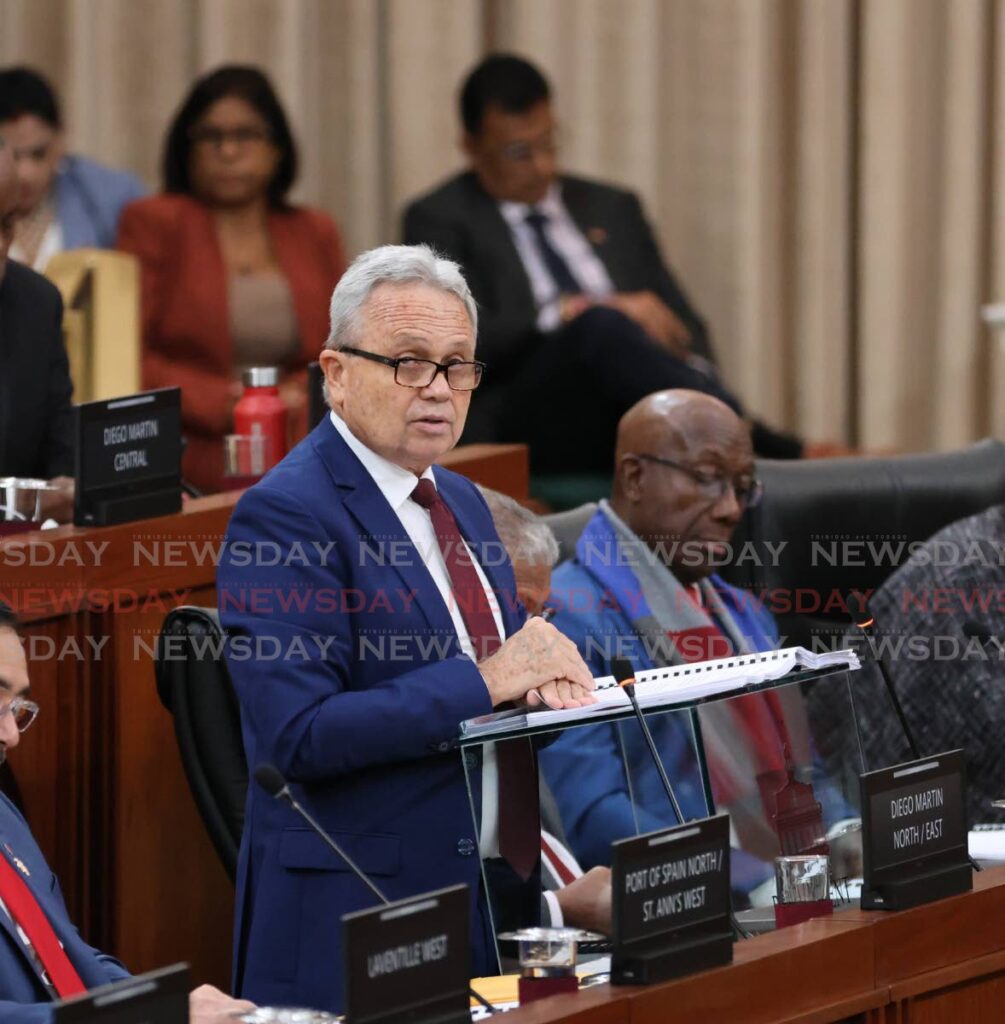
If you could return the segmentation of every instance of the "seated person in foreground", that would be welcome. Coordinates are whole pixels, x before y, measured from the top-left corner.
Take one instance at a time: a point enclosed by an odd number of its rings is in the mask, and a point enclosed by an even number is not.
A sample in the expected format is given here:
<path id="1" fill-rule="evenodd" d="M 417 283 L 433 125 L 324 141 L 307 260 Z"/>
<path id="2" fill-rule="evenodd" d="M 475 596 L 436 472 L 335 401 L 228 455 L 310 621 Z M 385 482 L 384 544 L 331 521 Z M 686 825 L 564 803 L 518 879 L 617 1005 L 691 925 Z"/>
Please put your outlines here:
<path id="1" fill-rule="evenodd" d="M 478 356 L 489 364 L 481 407 L 476 409 L 464 441 L 527 441 L 535 472 L 610 472 L 614 431 L 621 415 L 644 395 L 665 388 L 691 388 L 718 396 L 739 412 L 740 404 L 720 382 L 703 320 L 663 260 L 637 196 L 621 188 L 559 173 L 550 85 L 535 66 L 516 56 L 492 55 L 472 70 L 461 90 L 460 111 L 470 169 L 413 202 L 404 213 L 403 240 L 429 244 L 462 265 L 483 314 Z M 754 445 L 760 455 L 783 458 L 802 456 L 802 441 L 757 425 Z M 537 408 L 549 408 L 549 417 L 527 414 Z"/>
<path id="2" fill-rule="evenodd" d="M 88 247 L 109 249 L 114 247 L 119 218 L 124 206 L 146 194 L 143 184 L 133 175 L 66 152 L 62 117 L 57 99 L 49 83 L 34 70 L 23 66 L 0 69 L 0 134 L 5 135 L 14 154 L 20 191 L 18 211 L 20 218 L 16 226 L 11 257 L 42 272 L 53 255 L 61 251 Z"/>
<path id="3" fill-rule="evenodd" d="M 49 480 L 60 489 L 46 496 L 43 515 L 67 522 L 72 516 L 73 491 L 72 386 L 62 332 L 62 302 L 58 289 L 38 273 L 7 258 L 18 220 L 17 183 L 10 148 L 0 134 L 0 347 L 3 368 L 0 374 L 0 477 L 11 476 Z"/>
<path id="4" fill-rule="evenodd" d="M 727 406 L 711 396 L 689 391 L 666 391 L 649 396 L 626 413 L 618 428 L 615 482 L 610 502 L 603 501 L 578 540 L 575 559 L 554 571 L 552 598 L 555 625 L 575 642 L 595 676 L 610 674 L 612 658 L 628 658 L 636 671 L 776 648 L 779 640 L 773 620 L 753 596 L 735 589 L 710 572 L 713 561 L 720 565 L 745 508 L 760 497 L 748 428 Z M 700 718 L 716 807 L 728 811 L 740 848 L 733 855 L 733 889 L 746 892 L 770 877 L 773 856 L 825 848 L 823 817 L 832 819 L 845 809 L 815 803 L 830 796 L 821 786 L 804 808 L 815 821 L 810 838 L 784 833 L 775 798 L 813 758 L 799 696 L 786 688 L 703 706 Z M 636 721 L 571 729 L 540 753 L 542 768 L 556 798 L 573 850 L 586 867 L 609 862 L 612 841 L 677 823 Z M 686 819 L 708 814 L 686 711 L 650 715 L 648 720 Z"/>
<path id="5" fill-rule="evenodd" d="M 133 204 L 123 213 L 117 245 L 140 259 L 144 388 L 183 386 L 183 427 L 187 441 L 182 475 L 202 490 L 218 490 L 223 472 L 223 436 L 233 430 L 233 408 L 241 392 L 241 372 L 250 366 L 276 366 L 281 372 L 280 393 L 289 410 L 293 440 L 306 433 L 306 367 L 320 349 L 327 333 L 326 304 L 345 264 L 336 226 L 324 212 L 291 205 L 286 197 L 296 178 L 297 153 L 286 117 L 268 79 L 254 67 L 224 66 L 198 80 L 179 109 L 168 132 L 163 161 L 164 193 Z"/>
<path id="6" fill-rule="evenodd" d="M 845 642 L 860 652 L 862 666 L 855 679 L 855 703 L 866 762 L 871 770 L 913 759 L 910 747 L 891 704 L 876 659 L 883 659 L 922 757 L 962 747 L 966 758 L 968 822 L 1005 821 L 1002 810 L 992 807 L 991 802 L 1005 797 L 1005 762 L 1002 757 L 1002 737 L 1005 726 L 1005 691 L 1001 688 L 1005 655 L 1005 505 L 995 505 L 980 513 L 948 525 L 926 541 L 883 584 L 869 600 L 869 613 L 875 620 L 867 642 L 858 629 L 846 635 Z M 847 771 L 858 755 L 855 737 L 811 698 L 811 710 L 818 735 L 833 734 L 834 746 L 822 751 L 832 772 Z"/>
<path id="7" fill-rule="evenodd" d="M 6 797 L 0 794 L 0 929 L 5 933 L 0 946 L 0 1022 L 12 1024 L 50 1024 L 53 1001 L 128 978 L 130 974 L 119 961 L 88 946 L 70 921 L 56 877 L 52 874 L 23 817 Z M 33 721 L 40 708 L 27 699 L 29 684 L 28 667 L 12 611 L 0 601 L 0 765 L 18 745 L 21 734 Z M 253 1009 L 251 1003 L 234 1000 L 211 986 L 203 986 L 190 993 L 190 1024 L 225 1024 L 237 1012 Z"/>

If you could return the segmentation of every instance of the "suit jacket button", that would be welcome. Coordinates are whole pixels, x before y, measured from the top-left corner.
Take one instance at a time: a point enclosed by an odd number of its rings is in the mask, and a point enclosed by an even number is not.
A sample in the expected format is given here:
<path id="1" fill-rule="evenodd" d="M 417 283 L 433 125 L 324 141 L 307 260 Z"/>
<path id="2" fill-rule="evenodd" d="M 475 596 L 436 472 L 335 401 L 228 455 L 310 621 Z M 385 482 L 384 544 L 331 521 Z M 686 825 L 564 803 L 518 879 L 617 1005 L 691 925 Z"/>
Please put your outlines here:
<path id="1" fill-rule="evenodd" d="M 443 741 L 436 745 L 436 749 L 441 752 L 448 752 L 451 748 L 451 743 L 448 741 Z"/>
<path id="2" fill-rule="evenodd" d="M 475 844 L 471 839 L 463 838 L 457 842 L 457 852 L 462 856 L 471 856 L 475 851 Z"/>

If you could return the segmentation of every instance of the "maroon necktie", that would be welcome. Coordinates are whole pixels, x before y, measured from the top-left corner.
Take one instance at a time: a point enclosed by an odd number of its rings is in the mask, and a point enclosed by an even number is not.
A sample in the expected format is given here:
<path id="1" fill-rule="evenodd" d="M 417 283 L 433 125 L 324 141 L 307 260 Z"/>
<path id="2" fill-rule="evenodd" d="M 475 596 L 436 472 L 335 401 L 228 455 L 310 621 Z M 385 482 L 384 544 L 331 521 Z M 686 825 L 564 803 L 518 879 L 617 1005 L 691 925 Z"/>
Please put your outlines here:
<path id="1" fill-rule="evenodd" d="M 532 748 L 527 738 L 496 743 L 498 774 L 498 810 L 500 854 L 524 881 L 531 876 L 540 855 L 540 834 L 537 772 Z M 453 514 L 441 497 L 432 481 L 420 479 L 411 496 L 416 503 L 428 511 L 446 566 L 453 594 L 478 659 L 491 655 L 502 644 L 486 592 L 463 540 Z"/>

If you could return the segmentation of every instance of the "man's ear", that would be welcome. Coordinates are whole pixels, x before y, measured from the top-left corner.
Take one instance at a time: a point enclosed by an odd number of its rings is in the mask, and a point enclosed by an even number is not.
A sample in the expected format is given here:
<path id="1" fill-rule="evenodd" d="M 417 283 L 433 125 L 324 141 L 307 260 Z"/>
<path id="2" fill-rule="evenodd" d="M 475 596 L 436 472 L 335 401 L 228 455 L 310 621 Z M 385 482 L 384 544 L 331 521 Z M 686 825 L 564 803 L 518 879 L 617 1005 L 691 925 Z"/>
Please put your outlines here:
<path id="1" fill-rule="evenodd" d="M 346 357 L 337 351 L 330 349 L 324 349 L 319 355 L 318 359 L 324 378 L 329 398 L 336 408 L 341 408 L 343 400 L 345 383 L 344 378 L 346 367 Z"/>
<path id="2" fill-rule="evenodd" d="M 478 142 L 477 137 L 466 131 L 460 136 L 459 144 L 461 149 L 470 161 L 475 161 L 478 156 Z"/>
<path id="3" fill-rule="evenodd" d="M 643 496 L 642 477 L 644 470 L 642 461 L 630 456 L 622 458 L 617 467 L 616 471 L 621 492 L 627 500 L 634 504 L 640 502 Z"/>

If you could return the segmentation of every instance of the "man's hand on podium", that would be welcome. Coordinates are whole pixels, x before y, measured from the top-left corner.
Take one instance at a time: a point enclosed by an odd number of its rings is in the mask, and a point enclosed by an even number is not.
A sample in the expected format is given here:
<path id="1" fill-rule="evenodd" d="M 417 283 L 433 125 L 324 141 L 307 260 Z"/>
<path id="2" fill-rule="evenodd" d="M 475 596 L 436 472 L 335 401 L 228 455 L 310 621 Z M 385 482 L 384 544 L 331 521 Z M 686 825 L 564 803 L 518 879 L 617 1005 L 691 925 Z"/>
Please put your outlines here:
<path id="1" fill-rule="evenodd" d="M 541 617 L 529 618 L 519 631 L 505 641 L 494 654 L 480 662 L 478 666 L 486 683 L 494 707 L 510 701 L 523 701 L 530 709 L 544 704 L 553 709 L 572 708 L 595 703 L 593 677 L 573 642 Z"/>
<path id="2" fill-rule="evenodd" d="M 561 909 L 565 925 L 609 935 L 611 931 L 612 905 L 611 869 L 605 866 L 597 866 L 554 893 Z"/>
<path id="3" fill-rule="evenodd" d="M 245 1012 L 255 1009 L 255 1004 L 245 1000 L 234 999 L 213 986 L 203 985 L 189 993 L 189 1016 L 190 1024 L 233 1024 L 233 1014 L 241 1012 Z"/>

